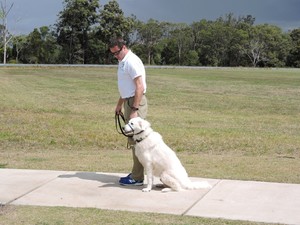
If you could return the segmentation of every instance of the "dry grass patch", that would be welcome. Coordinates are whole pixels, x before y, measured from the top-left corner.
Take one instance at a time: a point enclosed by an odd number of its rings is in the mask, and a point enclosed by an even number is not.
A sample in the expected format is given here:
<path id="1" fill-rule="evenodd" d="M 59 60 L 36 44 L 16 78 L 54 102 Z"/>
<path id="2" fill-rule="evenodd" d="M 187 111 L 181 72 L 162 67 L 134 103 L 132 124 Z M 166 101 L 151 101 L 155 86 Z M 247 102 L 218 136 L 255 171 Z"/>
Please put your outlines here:
<path id="1" fill-rule="evenodd" d="M 122 211 L 112 211 L 87 208 L 76 208 L 54 207 L 43 207 L 23 206 L 11 207 L 3 214 L 0 213 L 0 224 L 3 225 L 34 225 L 32 224 L 41 225 L 83 225 L 101 224 L 112 225 L 122 225 L 124 224 L 141 225 L 194 225 L 256 225 L 262 224 L 267 225 L 264 223 L 257 223 L 245 221 L 233 221 L 217 219 L 210 219 L 187 216 L 181 216 L 161 214 L 128 212 Z"/>
<path id="2" fill-rule="evenodd" d="M 204 69 L 200 70 L 180 69 L 147 69 L 148 77 L 149 120 L 155 130 L 161 133 L 166 143 L 175 150 L 191 176 L 224 179 L 237 179 L 279 182 L 300 183 L 300 176 L 297 172 L 300 167 L 300 113 L 300 70 L 276 69 Z M 74 68 L 54 67 L 0 67 L 0 168 L 11 168 L 109 172 L 128 172 L 131 168 L 131 151 L 126 149 L 126 139 L 117 133 L 114 126 L 114 109 L 118 96 L 116 82 L 116 68 L 78 67 Z M 157 214 L 56 207 L 0 206 L 0 225 L 20 224 L 24 225 L 41 224 L 73 224 L 83 225 L 90 224 L 210 224 L 254 224 L 258 223 Z"/>
<path id="3" fill-rule="evenodd" d="M 194 176 L 286 182 L 300 183 L 299 176 L 294 169 L 299 168 L 300 124 L 300 78 L 298 70 L 280 69 L 276 70 L 260 69 L 211 69 L 207 70 L 175 69 L 147 69 L 148 78 L 149 120 L 155 130 L 161 133 L 166 143 L 176 151 L 180 157 L 189 163 L 193 162 L 188 172 Z M 75 68 L 55 67 L 26 67 L 22 68 L 3 67 L 0 73 L 0 110 L 0 166 L 7 168 L 74 170 L 116 172 L 129 172 L 131 165 L 131 151 L 126 150 L 126 139 L 115 132 L 114 109 L 118 97 L 116 79 L 116 68 L 79 67 Z"/>

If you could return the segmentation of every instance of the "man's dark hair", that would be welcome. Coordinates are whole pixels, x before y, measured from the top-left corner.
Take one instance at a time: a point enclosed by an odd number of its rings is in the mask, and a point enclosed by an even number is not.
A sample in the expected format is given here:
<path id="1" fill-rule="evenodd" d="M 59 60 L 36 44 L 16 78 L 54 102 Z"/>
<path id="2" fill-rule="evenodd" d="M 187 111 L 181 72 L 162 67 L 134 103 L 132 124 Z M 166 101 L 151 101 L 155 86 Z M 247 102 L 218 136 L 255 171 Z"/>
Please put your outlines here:
<path id="1" fill-rule="evenodd" d="M 116 38 L 113 38 L 111 39 L 109 44 L 109 48 L 113 48 L 113 47 L 117 46 L 121 49 L 125 44 L 126 46 L 126 41 L 124 41 L 124 39 L 120 37 Z"/>

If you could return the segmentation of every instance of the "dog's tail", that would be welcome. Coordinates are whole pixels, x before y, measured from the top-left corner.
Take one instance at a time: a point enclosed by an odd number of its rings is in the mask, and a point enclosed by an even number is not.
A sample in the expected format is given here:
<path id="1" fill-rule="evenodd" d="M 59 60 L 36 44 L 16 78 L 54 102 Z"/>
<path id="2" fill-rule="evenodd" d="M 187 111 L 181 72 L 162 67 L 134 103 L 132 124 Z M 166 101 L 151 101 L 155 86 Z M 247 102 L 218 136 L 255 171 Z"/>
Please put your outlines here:
<path id="1" fill-rule="evenodd" d="M 185 188 L 186 189 L 190 190 L 197 189 L 208 189 L 212 188 L 212 184 L 211 186 L 207 181 L 202 181 L 200 182 L 189 182 L 188 186 L 187 184 Z"/>
<path id="2" fill-rule="evenodd" d="M 173 189 L 169 187 L 164 188 L 163 187 L 162 192 L 166 193 L 164 192 L 179 191 L 182 189 L 189 190 L 204 189 L 208 189 L 212 188 L 212 184 L 211 186 L 207 181 L 202 181 L 200 182 L 188 182 L 188 184 L 183 185 L 182 188 L 176 189 L 176 191 L 173 187 Z"/>

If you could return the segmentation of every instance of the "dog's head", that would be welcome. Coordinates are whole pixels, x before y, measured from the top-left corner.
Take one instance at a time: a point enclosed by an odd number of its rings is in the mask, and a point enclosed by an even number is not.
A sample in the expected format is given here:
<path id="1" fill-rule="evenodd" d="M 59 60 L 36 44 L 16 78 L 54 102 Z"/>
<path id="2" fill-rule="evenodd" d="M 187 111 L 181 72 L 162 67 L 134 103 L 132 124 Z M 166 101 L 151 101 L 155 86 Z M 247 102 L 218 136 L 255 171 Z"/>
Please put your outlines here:
<path id="1" fill-rule="evenodd" d="M 137 117 L 129 120 L 128 124 L 125 125 L 124 128 L 123 128 L 126 133 L 133 133 L 134 135 L 139 134 L 146 130 L 147 128 L 151 126 L 149 122 L 139 117 Z"/>

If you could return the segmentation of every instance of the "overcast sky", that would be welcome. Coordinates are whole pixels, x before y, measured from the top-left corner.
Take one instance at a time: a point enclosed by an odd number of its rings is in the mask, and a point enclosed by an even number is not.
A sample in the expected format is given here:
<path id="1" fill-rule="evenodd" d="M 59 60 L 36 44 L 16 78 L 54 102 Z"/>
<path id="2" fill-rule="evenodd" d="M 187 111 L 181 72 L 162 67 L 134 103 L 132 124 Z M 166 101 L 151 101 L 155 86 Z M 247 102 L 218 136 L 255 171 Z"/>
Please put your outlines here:
<path id="1" fill-rule="evenodd" d="M 126 16 L 133 14 L 137 16 L 137 19 L 147 22 L 148 19 L 152 18 L 157 20 L 177 23 L 182 22 L 189 24 L 196 21 L 200 21 L 201 19 L 214 20 L 227 14 L 232 13 L 237 17 L 251 15 L 256 18 L 255 24 L 267 23 L 279 26 L 285 31 L 297 28 L 300 28 L 300 0 L 118 0 L 120 7 Z M 6 0 L 8 7 L 13 3 L 13 7 L 9 14 L 8 21 L 9 30 L 16 34 L 26 34 L 42 26 L 47 26 L 54 25 L 58 18 L 58 13 L 63 10 L 63 0 Z M 110 0 L 99 0 L 102 6 Z M 3 4 L 5 0 L 0 0 Z"/>

